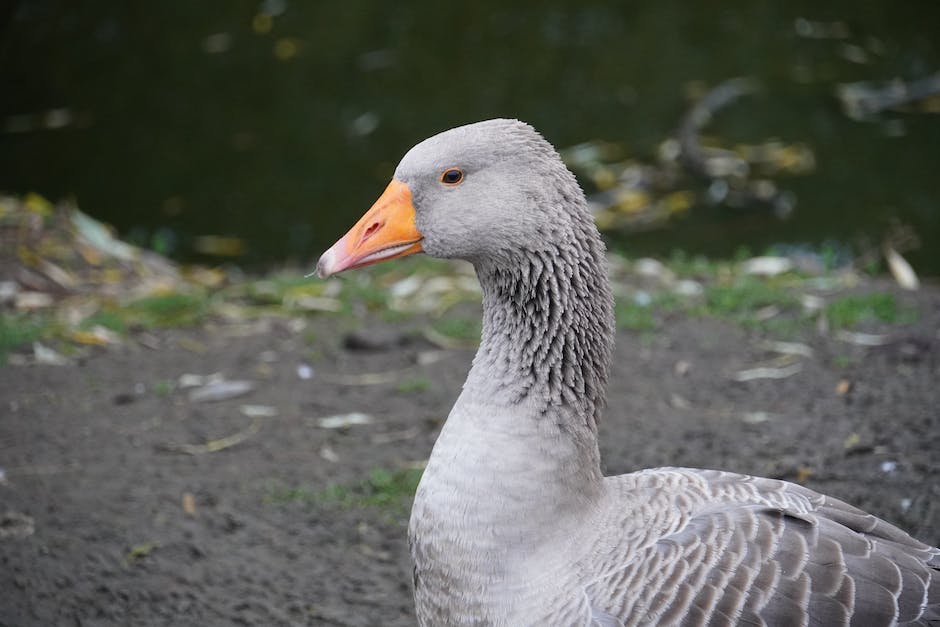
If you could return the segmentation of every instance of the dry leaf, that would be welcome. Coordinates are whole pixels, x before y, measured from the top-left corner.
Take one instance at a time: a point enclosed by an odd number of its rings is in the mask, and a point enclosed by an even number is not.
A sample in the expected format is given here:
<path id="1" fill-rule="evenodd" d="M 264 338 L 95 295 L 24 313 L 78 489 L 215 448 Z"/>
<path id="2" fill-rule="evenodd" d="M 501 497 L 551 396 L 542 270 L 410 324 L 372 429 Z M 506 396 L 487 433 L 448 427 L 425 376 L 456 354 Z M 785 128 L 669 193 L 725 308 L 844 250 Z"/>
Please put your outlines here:
<path id="1" fill-rule="evenodd" d="M 195 498 L 193 494 L 189 492 L 184 492 L 182 496 L 182 501 L 181 503 L 183 511 L 188 515 L 192 516 L 196 515 L 196 502 Z"/>
<path id="2" fill-rule="evenodd" d="M 886 247 L 884 251 L 885 257 L 891 273 L 899 285 L 903 288 L 909 290 L 915 290 L 919 288 L 919 279 L 911 266 L 897 251 L 890 247 Z"/>

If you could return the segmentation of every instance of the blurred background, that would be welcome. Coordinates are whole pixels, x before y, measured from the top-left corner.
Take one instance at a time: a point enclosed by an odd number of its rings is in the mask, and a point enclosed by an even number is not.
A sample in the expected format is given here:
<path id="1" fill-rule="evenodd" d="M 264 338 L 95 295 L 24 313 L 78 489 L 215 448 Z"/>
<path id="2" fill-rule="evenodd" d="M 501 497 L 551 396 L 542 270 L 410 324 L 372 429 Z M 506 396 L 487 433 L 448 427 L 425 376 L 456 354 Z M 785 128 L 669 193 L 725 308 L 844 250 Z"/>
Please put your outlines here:
<path id="1" fill-rule="evenodd" d="M 562 151 L 594 201 L 611 244 L 631 254 L 668 254 L 674 250 L 721 256 L 746 247 L 757 253 L 775 245 L 845 257 L 892 243 L 921 274 L 940 275 L 940 255 L 933 243 L 940 238 L 940 102 L 936 97 L 940 57 L 940 5 L 935 0 L 791 2 L 736 1 L 695 3 L 670 0 L 634 2 L 411 2 L 256 0 L 234 2 L 21 0 L 2 4 L 0 21 L 0 192 L 74 200 L 83 211 L 116 227 L 121 237 L 183 260 L 230 259 L 250 267 L 311 262 L 355 220 L 381 191 L 402 154 L 414 143 L 442 129 L 494 116 L 528 120 Z M 713 91 L 735 77 L 730 92 Z"/>

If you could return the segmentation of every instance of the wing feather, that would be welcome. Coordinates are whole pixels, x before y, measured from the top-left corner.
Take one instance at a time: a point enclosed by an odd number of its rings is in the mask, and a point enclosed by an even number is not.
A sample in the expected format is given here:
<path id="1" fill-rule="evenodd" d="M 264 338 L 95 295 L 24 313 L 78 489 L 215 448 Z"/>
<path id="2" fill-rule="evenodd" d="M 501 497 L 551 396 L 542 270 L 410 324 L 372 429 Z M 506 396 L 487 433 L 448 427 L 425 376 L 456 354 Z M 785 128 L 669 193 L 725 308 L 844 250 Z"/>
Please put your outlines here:
<path id="1" fill-rule="evenodd" d="M 671 473 L 696 473 L 689 481 L 694 485 L 681 496 L 677 523 L 663 526 L 666 531 L 628 554 L 626 565 L 612 568 L 585 588 L 592 605 L 605 614 L 617 617 L 626 625 L 803 625 L 825 627 L 857 625 L 940 625 L 940 551 L 917 541 L 894 526 L 842 502 L 790 483 L 717 472 L 670 469 Z M 650 484 L 675 488 L 676 477 L 650 477 Z"/>

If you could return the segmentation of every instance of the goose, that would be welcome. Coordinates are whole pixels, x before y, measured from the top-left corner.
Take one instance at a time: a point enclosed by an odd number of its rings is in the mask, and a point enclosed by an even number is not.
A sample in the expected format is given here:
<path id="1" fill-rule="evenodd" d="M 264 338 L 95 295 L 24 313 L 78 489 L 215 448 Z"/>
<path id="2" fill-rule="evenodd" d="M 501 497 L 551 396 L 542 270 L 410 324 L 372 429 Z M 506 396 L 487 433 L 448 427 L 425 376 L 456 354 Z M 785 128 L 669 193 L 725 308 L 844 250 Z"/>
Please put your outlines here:
<path id="1" fill-rule="evenodd" d="M 462 390 L 440 432 L 415 495 L 409 526 L 416 614 L 420 625 L 866 625 L 940 625 L 940 550 L 916 540 L 898 528 L 845 503 L 793 483 L 714 470 L 661 467 L 608 478 L 602 475 L 597 436 L 612 353 L 614 319 L 603 245 L 577 181 L 548 142 L 530 126 L 517 120 L 493 119 L 451 129 L 420 142 L 404 155 L 385 191 L 359 221 L 318 260 L 319 277 L 421 252 L 434 257 L 464 259 L 473 265 L 484 295 L 481 341 Z"/>

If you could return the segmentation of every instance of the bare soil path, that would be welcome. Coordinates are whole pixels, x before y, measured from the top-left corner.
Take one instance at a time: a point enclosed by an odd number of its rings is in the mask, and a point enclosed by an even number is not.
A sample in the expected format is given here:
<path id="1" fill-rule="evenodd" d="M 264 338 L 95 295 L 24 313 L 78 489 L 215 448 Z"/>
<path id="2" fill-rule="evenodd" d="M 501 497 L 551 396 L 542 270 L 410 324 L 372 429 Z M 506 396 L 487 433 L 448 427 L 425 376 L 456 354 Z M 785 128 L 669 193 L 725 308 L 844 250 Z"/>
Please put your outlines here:
<path id="1" fill-rule="evenodd" d="M 133 342 L 102 350 L 70 366 L 6 366 L 0 371 L 0 625 L 14 627 L 61 625 L 412 625 L 413 621 L 405 527 L 409 504 L 397 472 L 425 459 L 468 370 L 472 348 L 441 350 L 406 330 L 409 324 L 368 319 L 355 325 L 378 345 L 369 350 L 345 348 L 352 321 L 326 316 L 310 319 L 313 339 L 275 318 L 250 328 L 217 326 L 154 333 L 149 349 Z M 776 338 L 731 322 L 677 313 L 659 316 L 655 333 L 620 331 L 601 445 L 608 474 L 661 465 L 710 467 L 788 479 L 848 501 L 902 526 L 927 543 L 940 542 L 940 288 L 929 286 L 916 293 L 897 293 L 899 301 L 919 312 L 915 323 L 867 328 L 891 338 L 886 345 L 864 347 L 807 330 L 799 339 L 812 348 L 812 356 L 794 357 L 799 370 L 786 378 L 736 381 L 746 371 L 775 357 L 765 342 Z M 218 372 L 231 380 L 252 380 L 256 388 L 247 396 L 208 403 L 192 402 L 179 376 Z M 321 418 L 352 413 L 371 415 L 371 423 L 324 429 Z"/>

